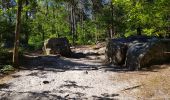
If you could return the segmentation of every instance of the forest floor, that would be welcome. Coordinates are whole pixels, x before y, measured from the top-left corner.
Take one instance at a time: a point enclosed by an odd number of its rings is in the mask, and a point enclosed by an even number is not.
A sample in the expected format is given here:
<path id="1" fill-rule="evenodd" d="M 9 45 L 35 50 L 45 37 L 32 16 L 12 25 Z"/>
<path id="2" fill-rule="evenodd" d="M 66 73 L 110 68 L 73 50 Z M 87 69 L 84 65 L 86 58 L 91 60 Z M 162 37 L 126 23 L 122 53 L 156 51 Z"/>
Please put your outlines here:
<path id="1" fill-rule="evenodd" d="M 104 48 L 99 46 L 100 47 L 90 46 L 82 46 L 71 49 L 79 56 L 72 58 L 68 58 L 51 55 L 52 56 L 44 56 L 35 54 L 29 55 L 30 59 L 26 62 L 24 67 L 23 65 L 21 70 L 10 75 L 4 77 L 0 79 L 0 99 L 5 100 L 43 100 L 56 99 L 54 100 L 63 99 L 91 99 L 95 99 L 116 100 L 122 99 L 128 100 L 159 99 L 170 99 L 170 65 L 166 64 L 166 65 L 153 66 L 153 69 L 140 71 L 129 71 L 125 68 L 116 66 L 108 65 L 103 65 L 104 55 Z"/>

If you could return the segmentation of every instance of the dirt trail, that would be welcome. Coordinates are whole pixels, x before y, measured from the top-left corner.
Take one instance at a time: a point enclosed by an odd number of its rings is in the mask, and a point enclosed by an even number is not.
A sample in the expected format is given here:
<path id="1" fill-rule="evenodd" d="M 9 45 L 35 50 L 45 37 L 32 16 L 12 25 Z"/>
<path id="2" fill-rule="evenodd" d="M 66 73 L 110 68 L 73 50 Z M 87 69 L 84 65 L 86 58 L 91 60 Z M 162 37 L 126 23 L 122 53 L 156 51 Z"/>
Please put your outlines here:
<path id="1" fill-rule="evenodd" d="M 76 53 L 79 54 L 82 52 L 86 55 L 86 57 L 74 58 L 65 58 L 53 56 L 43 57 L 43 56 L 38 59 L 34 59 L 34 61 L 27 62 L 28 68 L 25 70 L 21 70 L 13 74 L 2 79 L 3 81 L 0 86 L 0 99 L 7 100 L 44 100 L 73 99 L 88 99 L 92 100 L 105 99 L 122 99 L 129 100 L 144 99 L 137 94 L 145 83 L 140 82 L 147 77 L 157 74 L 157 72 L 129 72 L 124 69 L 115 67 L 103 66 L 101 61 L 104 59 L 104 55 L 100 55 L 103 49 L 94 50 L 88 47 L 79 49 L 75 49 Z M 169 97 L 168 93 L 164 97 L 165 99 Z M 29 64 L 35 65 L 30 67 Z M 166 69 L 168 73 L 170 69 Z M 149 97 L 152 98 L 157 98 L 155 97 Z"/>

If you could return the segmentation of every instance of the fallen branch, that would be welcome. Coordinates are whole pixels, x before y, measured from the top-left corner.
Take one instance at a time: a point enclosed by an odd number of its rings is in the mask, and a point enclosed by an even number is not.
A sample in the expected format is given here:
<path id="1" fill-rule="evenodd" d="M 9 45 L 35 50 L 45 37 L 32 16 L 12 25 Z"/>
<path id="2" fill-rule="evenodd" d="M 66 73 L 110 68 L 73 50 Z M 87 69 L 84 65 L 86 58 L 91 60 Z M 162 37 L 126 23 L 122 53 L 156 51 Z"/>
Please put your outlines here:
<path id="1" fill-rule="evenodd" d="M 123 91 L 130 90 L 141 87 L 143 85 L 137 85 L 132 87 L 131 87 L 123 89 L 124 90 L 120 90 Z"/>

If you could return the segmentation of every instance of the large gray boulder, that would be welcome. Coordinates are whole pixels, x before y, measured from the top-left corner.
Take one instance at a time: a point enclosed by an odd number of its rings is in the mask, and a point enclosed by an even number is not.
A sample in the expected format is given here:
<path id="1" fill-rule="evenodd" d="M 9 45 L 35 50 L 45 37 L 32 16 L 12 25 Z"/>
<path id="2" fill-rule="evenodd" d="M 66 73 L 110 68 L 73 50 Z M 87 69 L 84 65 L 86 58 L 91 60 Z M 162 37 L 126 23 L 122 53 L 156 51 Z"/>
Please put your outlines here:
<path id="1" fill-rule="evenodd" d="M 122 40 L 118 41 L 120 40 L 113 40 L 115 41 L 111 40 L 108 40 L 106 48 L 106 62 L 108 63 L 112 63 L 116 65 L 123 65 L 125 61 L 126 55 L 127 47 L 126 43 L 122 42 Z"/>
<path id="2" fill-rule="evenodd" d="M 153 37 L 139 36 L 135 36 L 133 37 L 116 39 L 112 39 L 108 40 L 106 48 L 106 58 L 108 62 L 113 64 L 115 65 L 119 65 L 123 66 L 123 65 L 127 66 L 130 70 L 137 70 L 144 67 L 147 67 L 154 64 L 167 62 L 169 61 L 170 63 L 170 54 L 169 56 L 170 48 L 170 40 L 166 39 L 160 39 Z"/>
<path id="3" fill-rule="evenodd" d="M 168 62 L 170 62 L 170 53 L 169 55 L 170 49 L 170 40 L 166 39 L 153 39 L 148 42 L 144 43 L 135 43 L 131 45 L 127 52 L 126 63 L 125 61 L 127 68 L 128 66 L 130 70 L 138 70 L 145 67 L 148 67 L 155 64 L 162 64 Z"/>
<path id="4" fill-rule="evenodd" d="M 106 59 L 107 63 L 112 63 L 116 65 L 123 65 L 125 62 L 127 49 L 130 47 L 132 42 L 136 42 L 143 43 L 148 41 L 149 37 L 143 36 L 137 37 L 139 36 L 134 36 L 132 37 L 126 38 L 110 39 L 107 41 L 106 50 Z"/>
<path id="5" fill-rule="evenodd" d="M 68 39 L 64 37 L 65 38 L 51 38 L 45 41 L 44 44 L 43 50 L 46 55 L 53 54 L 61 54 L 63 56 L 70 56 L 72 52 L 71 51 Z"/>

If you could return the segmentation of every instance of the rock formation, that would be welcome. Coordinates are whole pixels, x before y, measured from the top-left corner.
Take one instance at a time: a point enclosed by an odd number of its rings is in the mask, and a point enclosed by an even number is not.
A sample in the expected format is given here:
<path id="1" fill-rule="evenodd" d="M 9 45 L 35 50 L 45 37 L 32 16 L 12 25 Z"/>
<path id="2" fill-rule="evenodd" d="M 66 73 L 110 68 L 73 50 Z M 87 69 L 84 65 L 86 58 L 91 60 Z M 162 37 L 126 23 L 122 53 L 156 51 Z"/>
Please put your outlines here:
<path id="1" fill-rule="evenodd" d="M 107 62 L 111 63 L 115 65 L 119 65 L 123 66 L 123 65 L 127 66 L 130 70 L 137 70 L 144 67 L 147 67 L 154 64 L 161 64 L 166 62 L 170 62 L 170 40 L 168 39 L 159 39 L 155 37 L 138 36 L 134 36 L 132 37 L 115 39 L 111 39 L 107 41 L 106 52 L 106 58 Z"/>
<path id="2" fill-rule="evenodd" d="M 63 56 L 70 56 L 71 55 L 71 51 L 70 46 L 68 39 L 64 37 L 65 38 L 52 38 L 45 41 L 44 44 L 43 50 L 46 55 L 53 54 L 61 54 Z"/>

